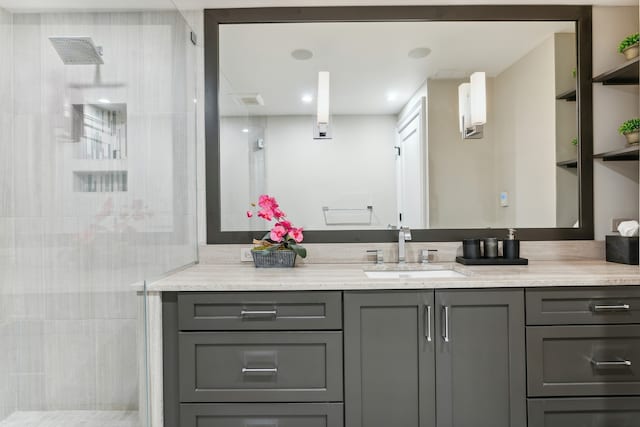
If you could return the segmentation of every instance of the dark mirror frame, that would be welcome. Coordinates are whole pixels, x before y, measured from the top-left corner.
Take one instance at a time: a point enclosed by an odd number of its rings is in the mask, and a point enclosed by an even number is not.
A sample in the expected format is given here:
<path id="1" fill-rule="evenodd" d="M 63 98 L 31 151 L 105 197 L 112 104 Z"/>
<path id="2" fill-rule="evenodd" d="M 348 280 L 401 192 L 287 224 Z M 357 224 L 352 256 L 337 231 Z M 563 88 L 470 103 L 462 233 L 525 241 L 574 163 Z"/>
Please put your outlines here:
<path id="1" fill-rule="evenodd" d="M 221 231 L 219 111 L 218 95 L 219 81 L 219 25 L 227 24 L 328 22 L 477 21 L 575 21 L 577 45 L 577 93 L 579 153 L 578 171 L 579 181 L 579 206 L 580 228 L 518 228 L 518 237 L 523 240 L 592 240 L 594 235 L 593 196 L 593 159 L 592 16 L 592 6 L 552 6 L 548 5 L 522 6 L 513 5 L 509 6 L 479 5 L 475 6 L 399 6 L 260 8 L 234 9 L 206 9 L 204 15 L 205 45 L 205 111 L 207 244 L 227 244 L 250 243 L 253 238 L 262 237 L 261 231 Z M 397 230 L 305 231 L 305 243 L 397 242 Z M 413 241 L 458 241 L 464 238 L 481 237 L 506 237 L 508 230 L 500 228 L 478 229 L 432 229 L 412 230 Z"/>

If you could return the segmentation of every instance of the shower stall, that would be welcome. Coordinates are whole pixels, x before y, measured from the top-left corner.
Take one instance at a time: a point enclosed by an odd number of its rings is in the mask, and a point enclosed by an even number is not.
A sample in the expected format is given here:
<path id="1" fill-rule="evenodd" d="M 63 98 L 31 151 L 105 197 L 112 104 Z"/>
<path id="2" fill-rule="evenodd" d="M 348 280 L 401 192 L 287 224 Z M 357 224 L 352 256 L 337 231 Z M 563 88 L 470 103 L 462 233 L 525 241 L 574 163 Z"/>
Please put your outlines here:
<path id="1" fill-rule="evenodd" d="M 0 0 L 0 253 L 0 427 L 53 426 L 147 427 L 147 391 L 146 343 L 144 295 L 146 284 L 167 272 L 197 261 L 196 210 L 196 86 L 197 38 L 181 12 L 171 0 L 156 0 L 150 10 L 147 2 L 126 1 L 127 9 L 107 10 L 109 2 L 87 2 L 83 10 L 58 8 L 56 0 L 47 1 L 47 10 L 31 10 L 12 1 L 7 9 Z"/>

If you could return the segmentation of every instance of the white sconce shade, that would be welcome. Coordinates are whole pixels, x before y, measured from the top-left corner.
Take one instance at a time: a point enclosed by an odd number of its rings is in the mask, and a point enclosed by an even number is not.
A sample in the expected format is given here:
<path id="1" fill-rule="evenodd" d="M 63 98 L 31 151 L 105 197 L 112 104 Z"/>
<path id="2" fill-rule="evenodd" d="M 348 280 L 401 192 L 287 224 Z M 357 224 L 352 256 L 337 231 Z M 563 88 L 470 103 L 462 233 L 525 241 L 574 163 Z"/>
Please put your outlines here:
<path id="1" fill-rule="evenodd" d="M 318 83 L 317 106 L 317 125 L 328 125 L 329 121 L 330 93 L 330 72 L 323 71 L 318 73 Z"/>
<path id="2" fill-rule="evenodd" d="M 467 124 L 468 124 L 470 113 L 470 105 L 469 101 L 470 91 L 470 83 L 464 83 L 458 86 L 458 96 L 459 118 L 459 128 L 461 133 L 464 133 Z"/>
<path id="3" fill-rule="evenodd" d="M 483 125 L 486 123 L 487 109 L 486 92 L 486 76 L 485 72 L 474 72 L 470 78 L 470 125 L 474 126 Z"/>

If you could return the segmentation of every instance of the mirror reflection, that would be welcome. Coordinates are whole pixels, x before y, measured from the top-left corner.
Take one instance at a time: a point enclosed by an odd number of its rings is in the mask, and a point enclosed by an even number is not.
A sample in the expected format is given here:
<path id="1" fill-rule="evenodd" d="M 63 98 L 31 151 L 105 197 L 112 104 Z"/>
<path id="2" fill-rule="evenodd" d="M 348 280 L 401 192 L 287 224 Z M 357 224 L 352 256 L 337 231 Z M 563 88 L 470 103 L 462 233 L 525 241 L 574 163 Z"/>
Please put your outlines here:
<path id="1" fill-rule="evenodd" d="M 406 22 L 348 23 L 248 24 L 220 25 L 220 174 L 222 231 L 261 230 L 266 225 L 259 219 L 245 217 L 250 203 L 266 192 L 277 197 L 290 218 L 307 230 L 384 229 L 406 226 L 415 229 L 489 228 L 562 228 L 578 226 L 579 188 L 577 170 L 576 44 L 575 22 Z"/>

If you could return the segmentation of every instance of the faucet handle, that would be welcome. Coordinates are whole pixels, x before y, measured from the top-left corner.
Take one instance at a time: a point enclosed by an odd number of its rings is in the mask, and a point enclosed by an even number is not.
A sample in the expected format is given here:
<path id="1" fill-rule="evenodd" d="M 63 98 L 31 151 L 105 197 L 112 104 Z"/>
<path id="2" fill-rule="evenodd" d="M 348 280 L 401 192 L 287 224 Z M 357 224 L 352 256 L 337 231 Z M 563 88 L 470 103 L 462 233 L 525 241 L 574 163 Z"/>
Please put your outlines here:
<path id="1" fill-rule="evenodd" d="M 383 255 L 383 251 L 378 249 L 373 249 L 375 250 L 369 250 L 365 251 L 369 254 L 371 254 L 375 255 L 376 259 L 376 264 L 383 264 L 384 262 Z"/>
<path id="2" fill-rule="evenodd" d="M 438 251 L 437 249 L 421 249 L 419 255 L 419 262 L 424 264 L 429 263 L 431 262 L 430 257 L 431 253 L 435 255 Z"/>
<path id="3" fill-rule="evenodd" d="M 401 231 L 404 235 L 404 240 L 407 241 L 411 241 L 412 239 L 411 231 L 409 227 L 401 227 Z"/>

